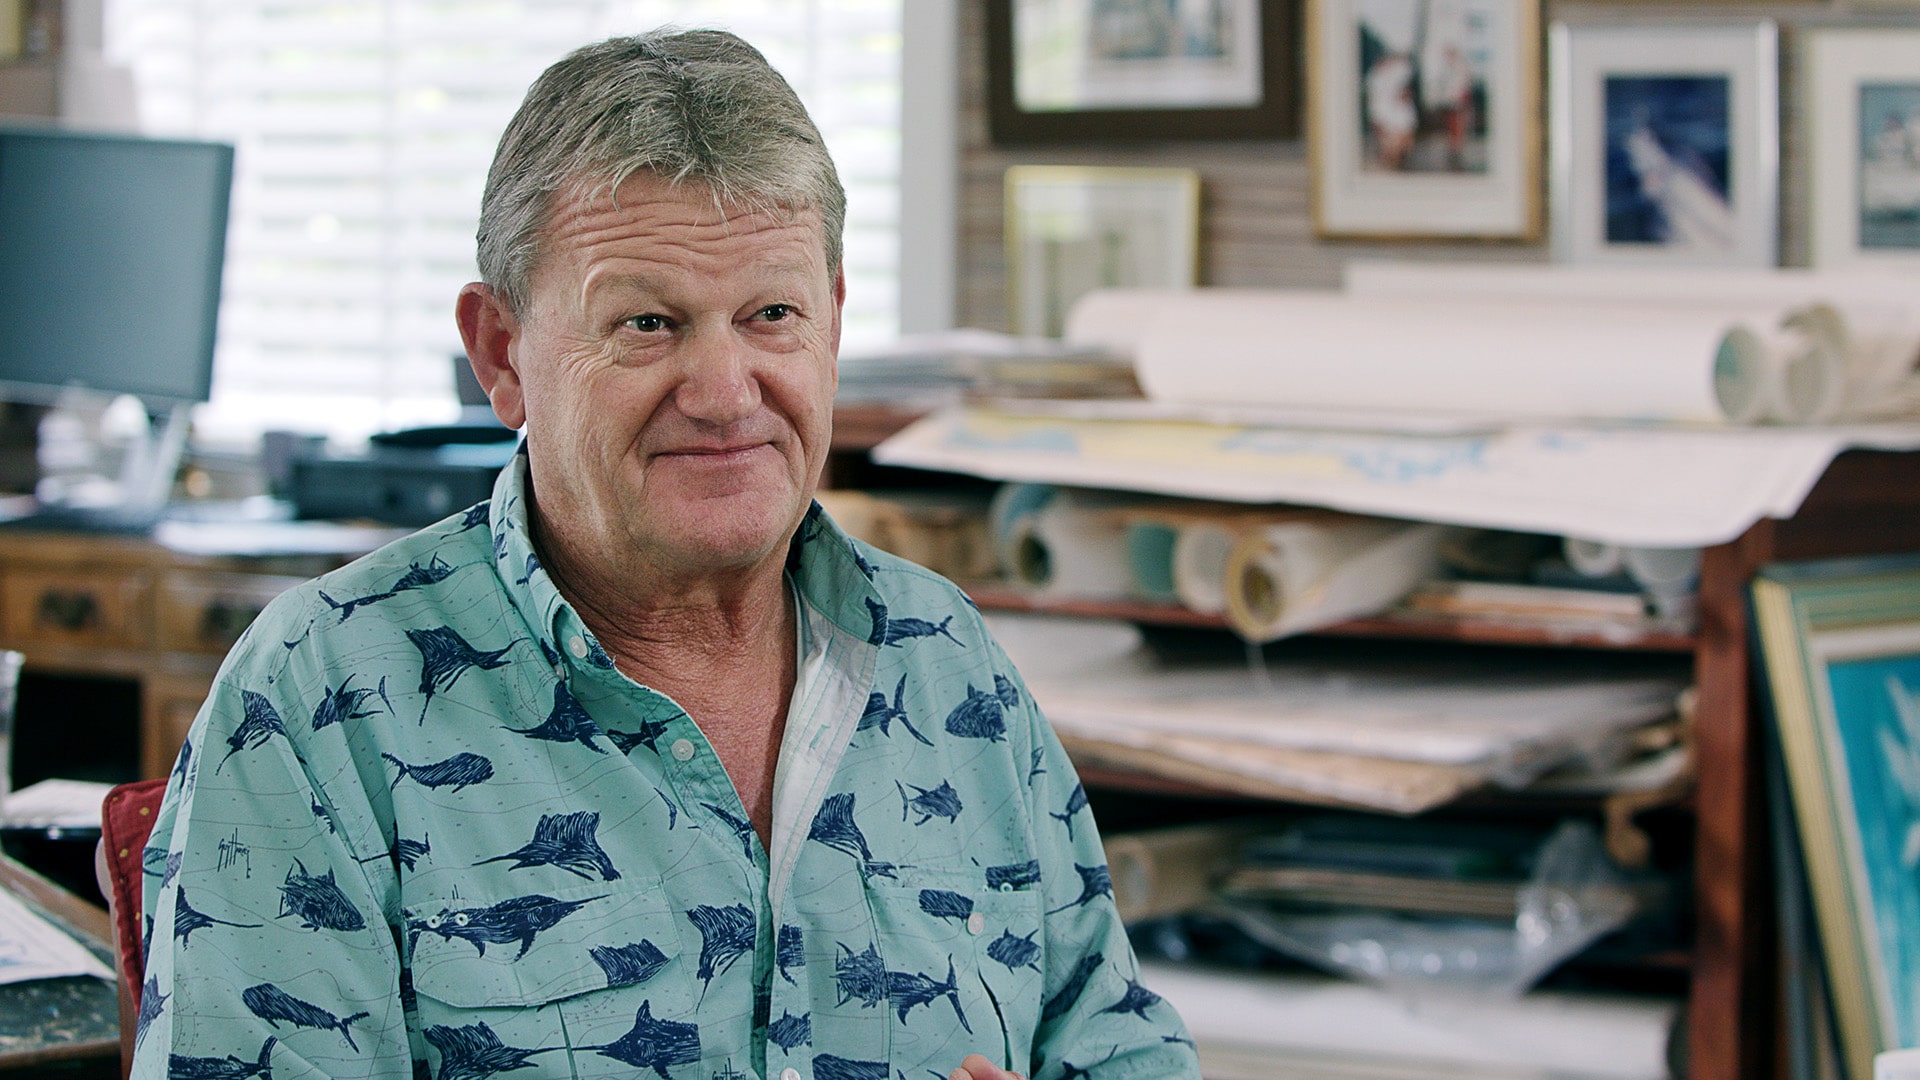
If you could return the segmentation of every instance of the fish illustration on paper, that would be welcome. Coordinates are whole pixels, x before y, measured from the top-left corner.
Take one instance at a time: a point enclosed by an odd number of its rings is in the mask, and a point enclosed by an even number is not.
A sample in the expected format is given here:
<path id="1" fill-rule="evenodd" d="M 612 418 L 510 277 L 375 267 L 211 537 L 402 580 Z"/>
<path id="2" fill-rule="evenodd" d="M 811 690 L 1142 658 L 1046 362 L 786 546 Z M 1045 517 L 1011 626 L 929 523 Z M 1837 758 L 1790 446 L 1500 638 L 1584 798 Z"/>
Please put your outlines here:
<path id="1" fill-rule="evenodd" d="M 932 1001 L 942 997 L 947 998 L 961 1026 L 971 1035 L 972 1030 L 959 1001 L 954 963 L 951 955 L 945 981 L 937 981 L 927 974 L 892 971 L 887 972 L 887 995 L 889 1004 L 896 1009 L 899 1022 L 906 1023 L 911 1008 L 930 1005 Z"/>
<path id="2" fill-rule="evenodd" d="M 242 990 L 241 999 L 248 1009 L 277 1030 L 281 1020 L 302 1028 L 313 1028 L 323 1030 L 338 1030 L 353 1051 L 359 1052 L 349 1026 L 371 1014 L 364 1011 L 341 1017 L 308 1002 L 295 998 L 271 983 L 261 983 Z"/>
<path id="3" fill-rule="evenodd" d="M 256 1076 L 271 1080 L 272 1073 L 270 1060 L 272 1049 L 278 1040 L 270 1035 L 263 1043 L 257 1059 L 253 1063 L 229 1054 L 225 1058 L 204 1057 L 170 1054 L 168 1061 L 168 1080 L 245 1080 Z"/>
<path id="4" fill-rule="evenodd" d="M 160 991 L 157 976 L 149 975 L 143 984 L 137 1017 L 135 1046 L 139 1045 L 153 1021 L 159 1017 L 164 1010 L 166 1000 L 171 996 Z"/>
<path id="5" fill-rule="evenodd" d="M 725 808 L 713 803 L 704 801 L 700 804 L 721 819 L 732 831 L 742 846 L 745 857 L 751 860 L 753 856 L 753 849 L 755 836 L 751 823 L 734 815 Z"/>
<path id="6" fill-rule="evenodd" d="M 378 696 L 390 715 L 393 710 L 386 692 L 386 677 L 382 677 L 376 687 L 349 689 L 354 676 L 350 676 L 336 689 L 327 689 L 312 714 L 312 730 L 319 731 L 329 726 L 376 715 L 376 710 L 363 707 L 369 697 Z"/>
<path id="7" fill-rule="evenodd" d="M 1063 812 L 1059 813 L 1049 812 L 1049 816 L 1062 821 L 1066 826 L 1069 839 L 1073 838 L 1074 819 L 1077 814 L 1088 806 L 1088 800 L 1083 783 L 1076 783 L 1067 800 Z"/>
<path id="8" fill-rule="evenodd" d="M 890 1067 L 886 1061 L 868 1061 L 848 1059 L 829 1054 L 819 1054 L 812 1059 L 812 1073 L 814 1080 L 890 1080 Z"/>
<path id="9" fill-rule="evenodd" d="M 1003 688 L 1003 692 L 990 693 L 976 688 L 969 683 L 965 699 L 948 714 L 944 726 L 947 732 L 958 737 L 1003 741 L 1006 733 L 1005 710 L 1017 704 L 1019 696 L 1000 676 L 996 675 L 996 680 Z"/>
<path id="10" fill-rule="evenodd" d="M 795 1047 L 811 1044 L 811 1030 L 810 1013 L 796 1017 L 784 1010 L 781 1018 L 769 1024 L 767 1035 L 769 1040 L 780 1047 L 783 1052 L 791 1053 Z"/>
<path id="11" fill-rule="evenodd" d="M 650 1068 L 664 1080 L 673 1080 L 668 1067 L 697 1063 L 701 1056 L 698 1028 L 696 1024 L 655 1018 L 651 1015 L 650 1001 L 643 1001 L 637 1011 L 633 1027 L 616 1042 L 599 1046 L 582 1046 L 577 1049 L 598 1051 L 601 1055 L 637 1068 Z"/>
<path id="12" fill-rule="evenodd" d="M 878 728 L 884 736 L 890 737 L 890 724 L 897 719 L 915 739 L 928 746 L 933 746 L 932 742 L 913 726 L 903 703 L 904 689 L 908 676 L 903 674 L 894 689 L 891 706 L 883 693 L 871 692 L 855 732 Z"/>
<path id="13" fill-rule="evenodd" d="M 1136 980 L 1126 979 L 1127 989 L 1116 1003 L 1101 1010 L 1100 1013 L 1117 1014 L 1132 1013 L 1142 1020 L 1146 1020 L 1146 1010 L 1161 1002 L 1162 998 L 1144 987 Z"/>
<path id="14" fill-rule="evenodd" d="M 396 788 L 400 780 L 410 778 L 425 787 L 436 790 L 451 785 L 456 792 L 466 787 L 491 779 L 494 774 L 493 766 L 489 758 L 470 752 L 462 752 L 441 761 L 419 765 L 408 764 L 393 754 L 383 752 L 381 756 L 399 769 L 389 789 Z"/>
<path id="15" fill-rule="evenodd" d="M 243 720 L 226 739 L 230 749 L 216 766 L 216 774 L 232 756 L 244 749 L 254 749 L 264 745 L 273 734 L 288 737 L 283 721 L 270 701 L 265 696 L 250 690 L 242 690 Z"/>
<path id="16" fill-rule="evenodd" d="M 538 934 L 550 929 L 581 908 L 604 897 L 598 896 L 565 902 L 539 893 L 513 898 L 490 906 L 443 910 L 423 920 L 409 920 L 408 931 L 434 933 L 449 941 L 457 938 L 475 945 L 478 955 L 484 956 L 488 944 L 520 943 L 515 961 L 525 956 Z"/>
<path id="17" fill-rule="evenodd" d="M 457 1027 L 434 1025 L 427 1027 L 421 1034 L 440 1053 L 440 1067 L 435 1080 L 487 1080 L 497 1073 L 529 1067 L 531 1056 L 563 1049 L 559 1047 L 529 1049 L 505 1045 L 489 1026 L 484 1021 L 471 1025 Z"/>
<path id="18" fill-rule="evenodd" d="M 330 608 L 338 613 L 338 621 L 343 623 L 360 607 L 386 600 L 405 592 L 436 584 L 451 576 L 454 570 L 436 554 L 425 566 L 417 562 L 411 563 L 408 570 L 387 590 L 344 601 L 336 601 L 322 590 L 318 595 Z"/>
<path id="19" fill-rule="evenodd" d="M 506 726 L 506 730 L 534 739 L 562 743 L 577 742 L 599 754 L 605 754 L 606 750 L 596 745 L 593 740 L 602 734 L 598 726 L 568 690 L 564 682 L 556 682 L 554 689 L 554 704 L 546 719 L 536 727 L 524 729 Z"/>
<path id="20" fill-rule="evenodd" d="M 985 872 L 985 882 L 988 889 L 998 891 L 1006 891 L 1024 888 L 1037 884 L 1042 880 L 1040 864 L 1037 860 L 1030 860 L 1025 863 L 988 867 Z"/>
<path id="21" fill-rule="evenodd" d="M 424 697 L 419 722 L 422 723 L 434 694 L 449 692 L 463 674 L 472 669 L 490 670 L 505 666 L 508 662 L 504 657 L 519 641 L 514 641 L 497 650 L 481 650 L 473 647 L 451 627 L 443 626 L 425 629 L 407 629 L 404 634 L 422 655 L 422 669 L 419 689 Z"/>
<path id="22" fill-rule="evenodd" d="M 622 754 L 630 754 L 635 747 L 643 745 L 658 755 L 657 739 L 666 733 L 670 726 L 670 721 L 644 720 L 639 729 L 631 732 L 610 730 L 604 732 Z"/>
<path id="23" fill-rule="evenodd" d="M 919 908 L 930 916 L 964 921 L 973 913 L 974 904 L 971 898 L 952 891 L 933 889 L 922 889 L 918 896 Z"/>
<path id="24" fill-rule="evenodd" d="M 262 924 L 244 924 L 211 917 L 193 908 L 189 903 L 186 886 L 182 884 L 176 892 L 173 933 L 183 948 L 189 945 L 192 932 L 214 925 L 222 925 L 237 928 L 259 928 Z"/>
<path id="25" fill-rule="evenodd" d="M 1038 973 L 1041 969 L 1035 962 L 1042 949 L 1033 939 L 1038 934 L 1038 928 L 1023 936 L 1018 936 L 1009 931 L 1004 930 L 999 938 L 988 945 L 987 952 L 989 957 L 1011 970 L 1026 966 Z"/>
<path id="26" fill-rule="evenodd" d="M 404 865 L 409 872 L 414 870 L 418 859 L 431 852 L 430 837 L 423 835 L 422 839 L 418 841 L 397 837 L 392 855 L 396 863 Z"/>
<path id="27" fill-rule="evenodd" d="M 840 996 L 837 1005 L 844 1005 L 850 1001 L 857 1001 L 864 1007 L 873 1007 L 886 997 L 888 979 L 883 960 L 872 942 L 861 953 L 855 953 L 844 943 L 836 942 L 844 955 L 835 961 L 835 981 Z"/>
<path id="28" fill-rule="evenodd" d="M 1063 1016 L 1075 1006 L 1083 994 L 1090 979 L 1104 961 L 1104 955 L 1098 950 L 1083 957 L 1058 991 L 1044 1003 L 1041 1014 L 1042 1023 L 1049 1022 Z"/>
<path id="29" fill-rule="evenodd" d="M 864 874 L 896 878 L 896 864 L 875 860 L 864 836 L 854 819 L 855 795 L 848 791 L 827 797 L 822 803 L 810 827 L 808 838 L 850 855 L 857 860 Z"/>
<path id="30" fill-rule="evenodd" d="M 753 912 L 745 906 L 736 904 L 725 907 L 701 905 L 689 909 L 685 914 L 703 936 L 703 945 L 696 974 L 709 986 L 713 978 L 723 973 L 743 955 L 750 953 L 754 947 L 756 927 Z"/>
<path id="31" fill-rule="evenodd" d="M 482 865 L 511 859 L 516 861 L 509 871 L 544 865 L 551 865 L 590 880 L 595 872 L 604 880 L 616 880 L 621 876 L 608 855 L 598 842 L 596 836 L 600 815 L 594 811 L 578 811 L 571 813 L 542 815 L 535 827 L 532 840 L 511 852 L 481 860 L 473 865 Z"/>
<path id="32" fill-rule="evenodd" d="M 915 826 L 924 825 L 935 817 L 943 817 L 950 823 L 955 822 L 962 809 L 962 804 L 958 794 L 948 781 L 943 780 L 935 789 L 928 789 L 913 785 L 904 785 L 896 779 L 896 785 L 902 801 L 902 822 L 906 821 L 912 812 L 921 815 Z M 917 794 L 909 798 L 906 792 L 906 787 L 912 787 Z"/>
<path id="33" fill-rule="evenodd" d="M 281 886 L 282 901 L 278 917 L 297 916 L 304 929 L 325 929 L 341 931 L 357 931 L 365 928 L 366 923 L 363 915 L 337 886 L 334 872 L 330 867 L 324 875 L 316 876 L 309 874 L 303 863 L 296 857 Z"/>
<path id="34" fill-rule="evenodd" d="M 806 960 L 802 927 L 790 924 L 784 924 L 779 927 L 776 938 L 775 959 L 779 974 L 791 984 L 798 985 L 790 973 L 790 969 L 804 967 Z"/>
<path id="35" fill-rule="evenodd" d="M 639 985 L 651 980 L 670 960 L 667 956 L 648 939 L 618 947 L 597 946 L 590 949 L 590 956 L 601 968 L 606 975 L 608 988 L 620 988 Z"/>
<path id="36" fill-rule="evenodd" d="M 1078 898 L 1047 913 L 1051 915 L 1072 907 L 1083 906 L 1100 897 L 1112 895 L 1112 885 L 1108 866 L 1104 864 L 1092 867 L 1075 864 L 1075 869 L 1082 881 L 1082 893 Z"/>

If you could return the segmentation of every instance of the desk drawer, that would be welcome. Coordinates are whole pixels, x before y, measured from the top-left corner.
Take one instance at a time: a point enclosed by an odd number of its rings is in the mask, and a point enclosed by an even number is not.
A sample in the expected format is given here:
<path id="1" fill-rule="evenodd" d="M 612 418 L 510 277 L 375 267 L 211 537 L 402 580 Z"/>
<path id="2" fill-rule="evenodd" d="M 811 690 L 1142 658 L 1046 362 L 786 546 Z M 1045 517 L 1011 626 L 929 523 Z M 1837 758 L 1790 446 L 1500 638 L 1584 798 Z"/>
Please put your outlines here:
<path id="1" fill-rule="evenodd" d="M 146 570 L 37 567 L 29 565 L 8 569 L 0 586 L 0 613 L 10 645 L 29 652 L 36 644 L 128 648 L 146 648 L 150 641 L 152 579 Z"/>
<path id="2" fill-rule="evenodd" d="M 297 577 L 259 574 L 177 571 L 164 576 L 159 592 L 157 622 L 160 648 L 165 651 L 225 654 L 270 600 L 306 579 Z"/>

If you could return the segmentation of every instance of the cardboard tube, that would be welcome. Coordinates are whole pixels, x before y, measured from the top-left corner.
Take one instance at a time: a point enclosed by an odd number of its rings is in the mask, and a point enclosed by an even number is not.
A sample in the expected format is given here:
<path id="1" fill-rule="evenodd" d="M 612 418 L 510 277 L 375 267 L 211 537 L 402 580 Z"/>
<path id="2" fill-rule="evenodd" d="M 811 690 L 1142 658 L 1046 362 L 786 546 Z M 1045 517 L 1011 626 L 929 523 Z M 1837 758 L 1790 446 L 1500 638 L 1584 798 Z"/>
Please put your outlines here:
<path id="1" fill-rule="evenodd" d="M 1334 524 L 1295 523 L 1266 526 L 1243 535 L 1228 559 L 1225 578 L 1228 622 L 1247 640 L 1263 642 L 1386 610 L 1436 572 L 1446 526 L 1354 517 Z"/>

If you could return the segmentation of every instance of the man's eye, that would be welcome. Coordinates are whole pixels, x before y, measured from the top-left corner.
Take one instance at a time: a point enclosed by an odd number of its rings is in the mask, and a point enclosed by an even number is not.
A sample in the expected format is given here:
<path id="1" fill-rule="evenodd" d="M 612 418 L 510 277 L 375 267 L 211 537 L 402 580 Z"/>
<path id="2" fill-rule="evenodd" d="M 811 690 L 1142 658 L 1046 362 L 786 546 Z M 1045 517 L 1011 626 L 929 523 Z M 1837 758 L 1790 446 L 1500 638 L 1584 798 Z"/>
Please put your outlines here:
<path id="1" fill-rule="evenodd" d="M 669 324 L 664 317 L 652 314 L 632 316 L 625 320 L 625 325 L 642 333 L 656 333 L 667 329 Z"/>
<path id="2" fill-rule="evenodd" d="M 795 312 L 791 306 L 784 304 L 771 304 L 761 309 L 756 313 L 756 317 L 766 322 L 780 321 L 790 317 Z"/>

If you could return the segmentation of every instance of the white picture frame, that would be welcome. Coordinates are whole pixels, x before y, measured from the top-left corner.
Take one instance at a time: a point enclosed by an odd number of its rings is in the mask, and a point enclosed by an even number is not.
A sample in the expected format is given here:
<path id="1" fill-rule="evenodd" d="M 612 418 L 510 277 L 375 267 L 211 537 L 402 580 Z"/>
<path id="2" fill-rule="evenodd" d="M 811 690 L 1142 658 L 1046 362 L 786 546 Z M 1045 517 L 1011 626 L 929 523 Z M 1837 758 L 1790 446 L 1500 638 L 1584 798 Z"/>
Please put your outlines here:
<path id="1" fill-rule="evenodd" d="M 1771 19 L 1699 24 L 1641 22 L 1634 25 L 1555 22 L 1549 32 L 1552 246 L 1555 261 L 1586 264 L 1770 267 L 1778 262 L 1779 162 L 1778 28 Z"/>
<path id="2" fill-rule="evenodd" d="M 1535 240 L 1541 231 L 1540 166 L 1540 14 L 1538 0 L 1309 0 L 1307 33 L 1309 146 L 1316 234 L 1325 237 Z"/>
<path id="3" fill-rule="evenodd" d="M 1920 271 L 1920 28 L 1881 28 L 1813 29 L 1805 37 L 1800 85 L 1808 174 L 1810 261 L 1819 268 L 1893 267 Z"/>

